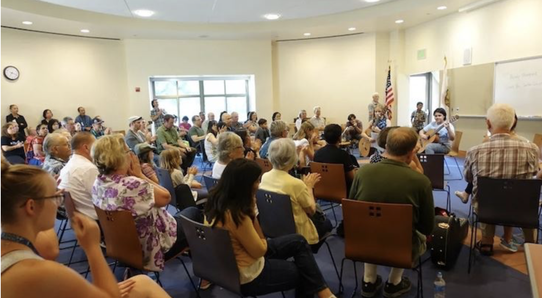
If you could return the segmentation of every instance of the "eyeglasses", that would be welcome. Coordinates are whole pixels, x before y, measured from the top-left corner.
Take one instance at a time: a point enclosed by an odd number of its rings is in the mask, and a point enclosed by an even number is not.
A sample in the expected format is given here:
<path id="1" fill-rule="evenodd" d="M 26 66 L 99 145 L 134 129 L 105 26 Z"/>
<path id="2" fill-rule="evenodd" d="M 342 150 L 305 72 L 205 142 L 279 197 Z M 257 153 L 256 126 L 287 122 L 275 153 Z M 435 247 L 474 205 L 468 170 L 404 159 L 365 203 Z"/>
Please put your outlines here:
<path id="1" fill-rule="evenodd" d="M 57 194 L 50 196 L 35 198 L 31 198 L 36 201 L 38 200 L 53 199 L 57 206 L 59 206 L 63 205 L 64 201 L 64 193 L 58 193 L 57 191 Z M 26 201 L 19 207 L 23 207 L 25 206 L 27 201 Z"/>

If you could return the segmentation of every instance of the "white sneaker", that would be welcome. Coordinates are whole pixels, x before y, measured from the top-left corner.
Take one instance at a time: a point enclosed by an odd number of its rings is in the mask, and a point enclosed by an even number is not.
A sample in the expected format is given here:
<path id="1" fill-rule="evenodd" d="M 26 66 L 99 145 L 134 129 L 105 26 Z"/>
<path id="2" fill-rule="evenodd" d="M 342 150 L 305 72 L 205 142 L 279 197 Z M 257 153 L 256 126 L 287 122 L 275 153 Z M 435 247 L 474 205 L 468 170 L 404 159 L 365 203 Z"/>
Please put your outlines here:
<path id="1" fill-rule="evenodd" d="M 467 204 L 469 199 L 469 194 L 463 191 L 455 191 L 455 195 L 465 204 Z"/>

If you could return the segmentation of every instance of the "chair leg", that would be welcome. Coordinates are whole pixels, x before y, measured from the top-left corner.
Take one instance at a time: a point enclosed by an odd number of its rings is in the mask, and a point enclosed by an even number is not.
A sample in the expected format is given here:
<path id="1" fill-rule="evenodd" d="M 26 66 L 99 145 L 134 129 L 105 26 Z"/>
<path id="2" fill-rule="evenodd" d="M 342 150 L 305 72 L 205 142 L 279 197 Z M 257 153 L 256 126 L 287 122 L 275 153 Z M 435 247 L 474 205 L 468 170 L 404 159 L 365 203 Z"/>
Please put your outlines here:
<path id="1" fill-rule="evenodd" d="M 477 222 L 474 213 L 473 214 L 473 221 L 471 229 L 471 240 L 469 250 L 468 269 L 468 274 L 470 274 L 471 268 L 474 262 L 474 257 L 476 256 L 473 256 L 475 248 L 476 234 L 477 230 L 476 228 Z"/>
<path id="2" fill-rule="evenodd" d="M 68 222 L 68 220 L 63 220 L 60 225 L 60 232 L 61 230 L 59 237 L 59 246 L 62 242 L 62 241 Z"/>
<path id="3" fill-rule="evenodd" d="M 454 156 L 453 158 L 455 162 L 460 175 L 460 179 L 463 180 L 464 176 L 463 177 L 463 173 L 460 168 L 458 164 L 457 157 Z"/>
<path id="4" fill-rule="evenodd" d="M 342 281 L 343 272 L 344 266 L 344 262 L 346 259 L 347 258 L 343 258 L 341 262 L 341 267 L 339 279 L 339 290 L 338 294 L 342 294 L 344 290 L 343 288 Z"/>
<path id="5" fill-rule="evenodd" d="M 446 175 L 450 175 L 451 173 L 451 172 L 445 157 L 444 158 L 445 166 L 448 171 L 448 172 L 444 174 Z"/>
<path id="6" fill-rule="evenodd" d="M 358 278 L 357 273 L 356 262 L 354 261 L 352 261 L 353 263 L 355 279 L 355 287 L 352 293 L 351 298 L 353 298 L 355 295 L 357 291 L 358 287 Z"/>
<path id="7" fill-rule="evenodd" d="M 446 202 L 446 210 L 451 213 L 452 212 L 451 205 L 451 198 L 450 194 L 451 190 L 449 185 L 447 183 L 446 188 L 447 199 Z"/>
<path id="8" fill-rule="evenodd" d="M 162 286 L 162 284 L 160 278 L 160 273 L 158 272 L 154 272 L 155 278 L 156 276 L 156 281 L 160 286 L 161 288 Z"/>
<path id="9" fill-rule="evenodd" d="M 184 262 L 180 257 L 177 257 L 178 260 L 181 261 L 183 267 L 189 279 L 191 284 L 195 291 L 198 298 L 200 298 L 199 292 L 198 289 L 195 284 Z"/>
<path id="10" fill-rule="evenodd" d="M 76 240 L 72 249 L 72 250 L 67 266 L 69 267 L 72 263 L 73 258 L 75 251 L 78 246 L 78 241 Z"/>
<path id="11" fill-rule="evenodd" d="M 418 273 L 418 290 L 417 297 L 419 297 L 423 298 L 423 286 L 422 269 L 422 261 L 420 256 L 419 260 Z"/>
<path id="12" fill-rule="evenodd" d="M 334 259 L 331 249 L 329 245 L 325 239 L 324 242 L 324 243 L 326 246 L 330 255 L 331 260 L 334 267 L 334 269 L 339 280 L 340 283 L 340 275 Z M 339 287 L 339 292 L 342 292 L 340 288 Z M 340 286 L 342 286 L 341 284 Z"/>

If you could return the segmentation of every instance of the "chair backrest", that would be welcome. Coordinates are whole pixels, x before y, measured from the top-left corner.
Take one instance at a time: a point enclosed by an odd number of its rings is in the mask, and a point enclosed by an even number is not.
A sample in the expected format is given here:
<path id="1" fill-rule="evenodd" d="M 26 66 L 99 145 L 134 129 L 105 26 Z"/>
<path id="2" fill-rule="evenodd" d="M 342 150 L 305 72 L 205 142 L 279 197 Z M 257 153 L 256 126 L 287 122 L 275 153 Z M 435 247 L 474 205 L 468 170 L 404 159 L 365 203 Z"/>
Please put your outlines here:
<path id="1" fill-rule="evenodd" d="M 440 154 L 417 154 L 424 171 L 424 175 L 425 175 L 430 179 L 433 189 L 444 189 L 444 155 Z"/>
<path id="2" fill-rule="evenodd" d="M 126 131 L 124 130 L 115 130 L 117 131 L 112 131 L 113 134 L 122 134 L 124 136 L 126 135 Z"/>
<path id="3" fill-rule="evenodd" d="M 285 235 L 294 234 L 296 233 L 296 228 L 292 208 L 291 200 L 289 196 L 259 189 L 256 194 L 257 204 L 259 215 L 259 221 L 263 232 L 266 237 L 273 238 Z"/>
<path id="4" fill-rule="evenodd" d="M 9 163 L 14 165 L 17 164 L 25 164 L 25 159 L 22 157 L 17 155 L 14 155 L 10 156 L 6 156 L 5 158 Z"/>
<path id="5" fill-rule="evenodd" d="M 478 207 L 477 214 L 480 222 L 499 225 L 523 227 L 528 228 L 538 228 L 539 213 L 538 213 L 540 192 L 541 188 L 542 180 L 532 179 L 496 179 L 484 177 L 477 177 L 477 195 Z"/>
<path id="6" fill-rule="evenodd" d="M 262 170 L 262 174 L 267 172 L 271 171 L 273 167 L 272 166 L 271 162 L 268 159 L 256 158 L 256 163 L 260 166 Z"/>
<path id="7" fill-rule="evenodd" d="M 219 179 L 216 179 L 210 176 L 204 175 L 203 174 L 204 182 L 208 192 L 210 193 L 211 189 L 218 184 Z"/>
<path id="8" fill-rule="evenodd" d="M 126 264 L 133 268 L 143 270 L 143 253 L 135 225 L 134 219 L 130 211 L 105 211 L 95 206 L 95 208 L 101 228 L 105 238 L 107 256 Z"/>
<path id="9" fill-rule="evenodd" d="M 163 187 L 167 189 L 171 196 L 171 200 L 169 204 L 175 206 L 177 206 L 177 201 L 175 189 L 173 185 L 173 180 L 172 182 L 171 176 L 168 170 L 157 167 L 156 166 L 155 171 L 157 174 L 159 180 L 159 184 Z"/>
<path id="10" fill-rule="evenodd" d="M 192 191 L 189 185 L 185 184 L 181 184 L 176 187 L 175 186 L 176 201 L 176 205 L 175 207 L 180 210 L 183 210 L 189 207 L 196 207 L 196 203 L 193 196 Z"/>
<path id="11" fill-rule="evenodd" d="M 220 228 L 212 228 L 193 221 L 181 215 L 181 223 L 187 239 L 191 252 L 194 274 L 201 278 L 212 282 L 228 290 L 241 295 L 240 286 L 239 273 L 231 242 L 231 239 L 228 231 Z"/>
<path id="12" fill-rule="evenodd" d="M 412 228 L 413 224 L 412 205 L 408 204 L 397 204 L 377 203 L 344 199 L 342 202 L 342 207 L 344 220 L 345 246 L 345 257 L 354 260 L 374 264 L 402 268 L 411 268 L 413 263 L 412 256 Z"/>
<path id="13" fill-rule="evenodd" d="M 460 144 L 462 137 L 462 132 L 460 131 L 455 131 L 455 137 L 451 147 L 451 151 L 457 153 L 459 152 Z"/>
<path id="14" fill-rule="evenodd" d="M 333 202 L 340 203 L 342 199 L 347 197 L 347 192 L 346 181 L 343 164 L 336 164 L 324 163 L 310 162 L 311 173 L 318 173 L 322 176 L 320 182 L 315 185 L 314 190 L 314 194 L 315 198 Z"/>
<path id="15" fill-rule="evenodd" d="M 74 215 L 74 213 L 76 210 L 75 205 L 70 193 L 68 191 L 64 191 L 64 207 L 65 207 L 68 219 L 70 219 L 71 220 Z"/>

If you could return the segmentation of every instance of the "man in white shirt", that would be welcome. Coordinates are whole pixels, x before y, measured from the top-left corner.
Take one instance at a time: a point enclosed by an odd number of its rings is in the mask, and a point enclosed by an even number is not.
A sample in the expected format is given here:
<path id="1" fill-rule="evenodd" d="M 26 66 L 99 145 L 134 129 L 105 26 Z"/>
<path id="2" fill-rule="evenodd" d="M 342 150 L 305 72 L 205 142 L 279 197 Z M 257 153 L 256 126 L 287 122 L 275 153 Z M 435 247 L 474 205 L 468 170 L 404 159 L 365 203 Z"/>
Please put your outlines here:
<path id="1" fill-rule="evenodd" d="M 299 115 L 298 113 L 298 118 L 296 120 L 295 125 L 298 131 L 299 129 L 300 131 L 301 126 L 304 121 L 306 121 L 307 115 L 307 114 L 306 110 L 300 110 Z"/>
<path id="2" fill-rule="evenodd" d="M 77 211 L 95 220 L 98 220 L 92 200 L 92 187 L 99 173 L 97 167 L 92 163 L 92 159 L 90 153 L 92 145 L 96 139 L 91 133 L 85 132 L 78 132 L 72 139 L 71 143 L 73 154 L 68 162 L 61 171 L 59 176 L 60 180 L 59 188 L 64 190 L 70 192 L 72 198 Z"/>
<path id="3" fill-rule="evenodd" d="M 319 106 L 315 106 L 313 110 L 314 112 L 314 116 L 309 120 L 319 132 L 322 132 L 324 129 L 326 124 L 325 123 L 325 119 L 321 117 L 321 109 Z"/>

